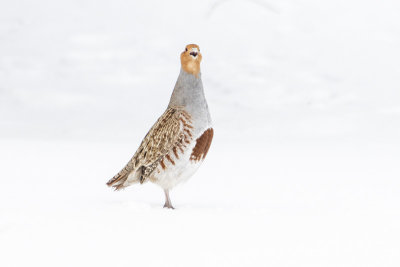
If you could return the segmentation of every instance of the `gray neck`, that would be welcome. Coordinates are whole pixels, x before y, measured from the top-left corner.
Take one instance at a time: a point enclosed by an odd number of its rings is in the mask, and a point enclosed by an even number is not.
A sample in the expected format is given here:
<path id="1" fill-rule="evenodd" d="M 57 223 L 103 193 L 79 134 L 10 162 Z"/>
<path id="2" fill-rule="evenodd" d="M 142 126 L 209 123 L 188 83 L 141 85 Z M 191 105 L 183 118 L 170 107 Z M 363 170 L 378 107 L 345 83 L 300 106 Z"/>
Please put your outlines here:
<path id="1" fill-rule="evenodd" d="M 190 74 L 181 69 L 179 76 L 174 89 L 170 100 L 169 107 L 176 107 L 181 106 L 190 109 L 195 108 L 199 108 L 202 106 L 207 105 L 204 94 L 203 87 L 201 79 L 201 73 L 198 74 L 198 77 L 192 74 Z"/>
<path id="2" fill-rule="evenodd" d="M 212 123 L 207 104 L 204 94 L 203 87 L 201 79 L 201 75 L 199 72 L 198 77 L 188 73 L 181 69 L 180 73 L 171 97 L 168 107 L 175 108 L 179 107 L 183 107 L 192 117 L 193 125 L 195 128 L 193 132 L 194 136 L 198 136 L 205 129 L 211 126 Z"/>

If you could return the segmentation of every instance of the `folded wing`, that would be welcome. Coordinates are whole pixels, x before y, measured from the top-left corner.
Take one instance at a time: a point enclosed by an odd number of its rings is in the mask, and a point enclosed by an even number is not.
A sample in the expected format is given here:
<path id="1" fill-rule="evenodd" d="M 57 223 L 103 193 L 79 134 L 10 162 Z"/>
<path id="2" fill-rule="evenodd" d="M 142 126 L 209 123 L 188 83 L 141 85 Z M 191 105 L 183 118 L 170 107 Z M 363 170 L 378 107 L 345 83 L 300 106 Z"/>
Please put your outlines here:
<path id="1" fill-rule="evenodd" d="M 163 159 L 171 151 L 175 151 L 175 148 L 181 146 L 181 143 L 185 142 L 186 132 L 193 127 L 191 127 L 190 116 L 182 109 L 172 108 L 168 108 L 148 132 L 135 154 L 122 170 L 107 182 L 107 185 L 113 187 L 117 190 L 121 189 L 131 184 L 138 182 L 143 183 L 157 167 Z"/>

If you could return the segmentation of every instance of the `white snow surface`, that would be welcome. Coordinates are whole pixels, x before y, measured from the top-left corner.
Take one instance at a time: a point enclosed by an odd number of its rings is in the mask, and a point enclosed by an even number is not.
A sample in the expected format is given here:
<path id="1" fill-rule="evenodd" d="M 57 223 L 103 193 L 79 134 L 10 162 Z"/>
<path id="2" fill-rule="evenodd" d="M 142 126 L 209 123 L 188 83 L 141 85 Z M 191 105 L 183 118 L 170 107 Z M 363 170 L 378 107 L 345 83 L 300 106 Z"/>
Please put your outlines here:
<path id="1" fill-rule="evenodd" d="M 324 1 L 311 0 L 163 1 L 97 1 L 3 0 L 0 6 L 0 266 L 319 266 L 400 266 L 400 15 L 400 2 L 395 0 L 371 1 L 350 0 Z M 179 54 L 187 43 L 198 43 L 203 55 L 202 72 L 205 91 L 213 119 L 215 136 L 206 160 L 192 179 L 170 192 L 175 210 L 162 209 L 164 198 L 162 190 L 153 184 L 137 185 L 117 193 L 106 187 L 105 182 L 120 170 L 133 154 L 147 131 L 166 107 L 180 68 Z"/>

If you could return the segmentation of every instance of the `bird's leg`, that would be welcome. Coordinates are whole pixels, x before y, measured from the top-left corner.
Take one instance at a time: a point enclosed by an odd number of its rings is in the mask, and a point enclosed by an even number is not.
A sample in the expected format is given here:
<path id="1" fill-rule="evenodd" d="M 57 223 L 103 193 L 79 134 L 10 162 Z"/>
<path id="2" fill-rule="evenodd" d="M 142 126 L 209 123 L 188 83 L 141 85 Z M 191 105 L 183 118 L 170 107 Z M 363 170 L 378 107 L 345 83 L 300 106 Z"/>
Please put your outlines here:
<path id="1" fill-rule="evenodd" d="M 168 189 L 164 189 L 165 197 L 165 201 L 164 208 L 174 209 L 174 207 L 172 205 L 169 195 L 169 191 Z"/>

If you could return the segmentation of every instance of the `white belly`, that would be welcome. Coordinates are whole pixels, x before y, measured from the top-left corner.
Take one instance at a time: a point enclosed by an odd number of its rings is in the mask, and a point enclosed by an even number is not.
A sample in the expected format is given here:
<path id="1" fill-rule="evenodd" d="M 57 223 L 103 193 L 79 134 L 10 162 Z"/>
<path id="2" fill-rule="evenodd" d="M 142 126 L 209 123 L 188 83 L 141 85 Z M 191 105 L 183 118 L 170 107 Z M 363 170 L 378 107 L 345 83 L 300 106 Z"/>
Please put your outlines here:
<path id="1" fill-rule="evenodd" d="M 168 160 L 164 160 L 165 165 L 165 169 L 163 169 L 160 164 L 155 171 L 153 176 L 150 180 L 158 185 L 164 189 L 171 189 L 180 183 L 184 182 L 190 178 L 197 170 L 201 164 L 203 160 L 197 161 L 190 161 L 190 157 L 194 144 L 188 146 L 184 153 L 179 155 L 179 159 L 172 156 L 171 158 L 174 164 Z"/>

